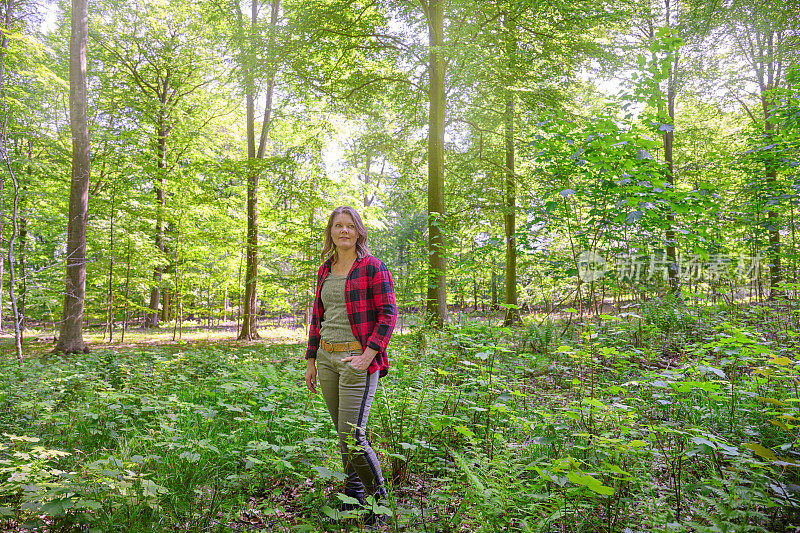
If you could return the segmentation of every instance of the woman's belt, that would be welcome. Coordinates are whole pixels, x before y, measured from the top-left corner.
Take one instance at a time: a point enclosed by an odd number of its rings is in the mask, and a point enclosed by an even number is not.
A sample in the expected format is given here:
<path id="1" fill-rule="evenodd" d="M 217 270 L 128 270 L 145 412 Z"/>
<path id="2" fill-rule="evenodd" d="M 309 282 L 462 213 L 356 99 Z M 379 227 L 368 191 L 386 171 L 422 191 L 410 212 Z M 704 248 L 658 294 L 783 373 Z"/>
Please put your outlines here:
<path id="1" fill-rule="evenodd" d="M 320 347 L 327 351 L 331 353 L 335 352 L 354 351 L 363 351 L 362 347 L 358 341 L 353 341 L 345 343 L 330 343 L 322 339 L 320 341 Z"/>

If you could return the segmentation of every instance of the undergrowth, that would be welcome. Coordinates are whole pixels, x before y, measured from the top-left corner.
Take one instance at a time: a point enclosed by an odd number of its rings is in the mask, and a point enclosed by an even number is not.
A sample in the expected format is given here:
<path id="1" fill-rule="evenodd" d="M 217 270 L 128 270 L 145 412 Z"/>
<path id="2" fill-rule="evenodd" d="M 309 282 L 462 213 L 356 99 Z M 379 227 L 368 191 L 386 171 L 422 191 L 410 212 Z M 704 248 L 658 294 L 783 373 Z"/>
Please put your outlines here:
<path id="1" fill-rule="evenodd" d="M 797 389 L 800 316 L 797 307 L 687 305 L 676 301 L 654 301 L 633 313 L 559 321 L 530 319 L 512 329 L 466 321 L 441 332 L 419 329 L 392 339 L 392 369 L 380 383 L 371 414 L 371 441 L 379 453 L 392 497 L 379 511 L 392 517 L 390 528 L 396 531 L 564 532 L 711 531 L 795 531 L 800 523 L 800 447 L 797 443 L 800 400 Z M 301 344 L 171 345 L 132 349 L 103 349 L 82 356 L 29 358 L 21 367 L 6 353 L 0 373 L 0 529 L 39 531 L 358 531 L 365 509 L 338 515 L 343 479 L 335 435 L 320 397 L 305 393 Z"/>

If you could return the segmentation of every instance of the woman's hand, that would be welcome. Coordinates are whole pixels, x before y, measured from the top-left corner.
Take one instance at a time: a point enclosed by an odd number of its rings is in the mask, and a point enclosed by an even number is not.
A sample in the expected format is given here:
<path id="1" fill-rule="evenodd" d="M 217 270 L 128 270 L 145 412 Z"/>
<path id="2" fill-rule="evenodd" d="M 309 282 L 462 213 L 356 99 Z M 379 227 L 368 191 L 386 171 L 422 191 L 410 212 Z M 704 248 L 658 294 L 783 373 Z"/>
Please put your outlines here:
<path id="1" fill-rule="evenodd" d="M 309 391 L 315 394 L 317 393 L 316 385 L 317 379 L 317 371 L 314 358 L 307 359 L 306 380 L 306 384 Z"/>
<path id="2" fill-rule="evenodd" d="M 343 358 L 341 362 L 349 362 L 352 367 L 357 370 L 363 371 L 368 369 L 378 351 L 368 347 L 366 348 L 362 354 L 354 356 L 353 355 Z"/>

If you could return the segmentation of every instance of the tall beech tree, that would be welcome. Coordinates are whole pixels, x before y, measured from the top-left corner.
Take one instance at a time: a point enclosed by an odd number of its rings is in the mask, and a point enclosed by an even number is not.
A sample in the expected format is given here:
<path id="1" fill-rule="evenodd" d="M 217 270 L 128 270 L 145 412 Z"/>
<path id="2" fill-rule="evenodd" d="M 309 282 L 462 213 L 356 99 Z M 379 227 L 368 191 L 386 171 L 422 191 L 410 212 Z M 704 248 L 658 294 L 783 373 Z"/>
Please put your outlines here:
<path id="1" fill-rule="evenodd" d="M 159 318 L 159 302 L 163 299 L 166 313 L 169 300 L 161 281 L 164 276 L 167 188 L 171 173 L 190 143 L 185 140 L 181 143 L 173 139 L 180 125 L 192 113 L 202 112 L 193 98 L 216 78 L 207 53 L 210 44 L 204 40 L 205 31 L 196 19 L 196 13 L 188 7 L 175 1 L 165 5 L 131 4 L 120 10 L 115 6 L 107 6 L 115 12 L 100 24 L 95 34 L 106 56 L 105 67 L 111 74 L 128 79 L 137 92 L 130 105 L 140 123 L 147 124 L 152 140 L 152 162 L 150 172 L 155 200 L 155 217 L 154 240 L 158 253 L 153 271 L 146 327 L 157 327 Z"/>
<path id="2" fill-rule="evenodd" d="M 754 108 L 745 90 L 734 95 L 754 124 L 763 133 L 762 158 L 766 190 L 772 197 L 767 202 L 766 232 L 768 236 L 769 262 L 770 299 L 780 295 L 779 285 L 784 279 L 781 262 L 781 231 L 783 224 L 780 213 L 781 195 L 778 186 L 779 157 L 768 148 L 775 146 L 776 124 L 772 119 L 773 109 L 778 103 L 775 99 L 776 90 L 784 84 L 786 73 L 793 60 L 800 58 L 794 38 L 797 31 L 797 19 L 781 0 L 768 0 L 756 4 L 735 0 L 724 2 L 722 15 L 725 29 L 734 45 L 737 55 L 745 61 L 748 72 L 745 78 L 756 84 L 758 89 L 755 97 L 758 107 Z"/>
<path id="3" fill-rule="evenodd" d="M 531 125 L 523 117 L 545 115 L 570 106 L 572 94 L 578 86 L 577 75 L 581 64 L 588 56 L 603 54 L 598 41 L 598 28 L 610 26 L 618 17 L 610 17 L 599 5 L 589 2 L 567 4 L 508 0 L 480 10 L 473 24 L 471 47 L 461 85 L 468 87 L 477 85 L 478 94 L 463 105 L 469 109 L 464 115 L 474 133 L 473 144 L 477 141 L 478 165 L 487 176 L 500 176 L 502 184 L 489 186 L 503 192 L 500 199 L 505 247 L 505 324 L 509 325 L 518 319 L 517 239 L 518 183 L 525 183 L 517 170 L 518 152 L 524 160 L 530 157 L 520 140 L 530 132 Z M 521 194 L 531 194 L 525 186 Z"/>
<path id="4" fill-rule="evenodd" d="M 647 10 L 644 16 L 645 37 L 651 53 L 651 64 L 654 70 L 651 90 L 657 103 L 656 120 L 662 139 L 666 183 L 675 188 L 674 139 L 675 135 L 676 103 L 679 81 L 680 39 L 675 37 L 675 28 L 680 22 L 680 4 L 674 0 L 663 0 L 663 5 L 659 6 L 646 5 Z M 670 209 L 666 215 L 666 222 L 664 243 L 667 263 L 667 280 L 672 294 L 678 294 L 680 290 L 676 234 L 676 219 L 674 211 Z M 663 59 L 658 56 L 666 54 Z"/>
<path id="5" fill-rule="evenodd" d="M 72 140 L 72 164 L 66 250 L 66 278 L 64 303 L 59 338 L 56 348 L 56 352 L 73 353 L 89 352 L 82 335 L 86 282 L 86 240 L 91 154 L 87 110 L 88 105 L 86 67 L 86 54 L 88 34 L 88 0 L 72 0 L 72 19 L 70 46 L 70 95 L 69 100 L 70 128 Z"/>
<path id="6" fill-rule="evenodd" d="M 424 299 L 428 318 L 433 324 L 442 325 L 447 316 L 446 255 L 445 162 L 446 86 L 448 48 L 446 10 L 455 10 L 461 5 L 440 0 L 418 0 L 405 3 L 378 2 L 365 6 L 349 1 L 329 1 L 297 10 L 296 24 L 302 33 L 314 36 L 308 40 L 306 64 L 297 66 L 314 89 L 329 96 L 336 106 L 350 115 L 372 108 L 375 100 L 384 97 L 375 89 L 381 87 L 415 112 L 423 101 L 427 106 L 427 143 L 428 281 Z M 418 33 L 397 31 L 403 25 L 417 29 Z M 424 33 L 427 37 L 427 44 L 417 39 Z M 398 26 L 391 26 L 391 20 L 398 22 Z"/>
<path id="7" fill-rule="evenodd" d="M 244 15 L 240 0 L 235 0 L 234 5 L 236 12 L 236 26 L 241 49 L 237 56 L 243 82 L 246 102 L 247 162 L 247 223 L 246 266 L 244 276 L 244 292 L 242 318 L 242 323 L 238 338 L 244 340 L 258 339 L 256 306 L 258 271 L 258 201 L 259 179 L 264 169 L 262 163 L 266 154 L 267 139 L 272 118 L 273 101 L 277 71 L 277 55 L 274 49 L 276 42 L 275 33 L 279 14 L 280 0 L 271 0 L 270 5 L 269 29 L 266 50 L 262 49 L 261 28 L 258 15 L 260 4 L 257 0 L 252 0 L 249 21 Z M 262 74 L 266 79 L 266 83 L 264 113 L 259 136 L 256 144 L 256 129 L 255 106 Z M 266 63 L 265 72 L 258 67 Z M 267 58 L 262 57 L 265 51 Z"/>
<path id="8" fill-rule="evenodd" d="M 428 213 L 429 271 L 426 305 L 428 317 L 431 322 L 441 327 L 447 316 L 445 225 L 445 207 L 444 203 L 445 183 L 444 154 L 445 119 L 445 92 L 446 64 L 444 54 L 444 2 L 440 0 L 419 0 L 427 22 L 429 39 L 428 84 L 429 113 L 428 119 Z"/>

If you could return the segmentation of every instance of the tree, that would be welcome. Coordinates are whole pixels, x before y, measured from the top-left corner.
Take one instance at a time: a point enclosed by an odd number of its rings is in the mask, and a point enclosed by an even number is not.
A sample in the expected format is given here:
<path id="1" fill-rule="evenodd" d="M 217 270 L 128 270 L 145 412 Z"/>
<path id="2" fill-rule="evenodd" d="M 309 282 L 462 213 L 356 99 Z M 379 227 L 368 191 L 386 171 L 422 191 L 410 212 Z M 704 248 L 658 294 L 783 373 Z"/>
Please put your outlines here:
<path id="1" fill-rule="evenodd" d="M 445 83 L 446 65 L 443 53 L 444 41 L 443 0 L 420 0 L 428 24 L 429 46 L 429 57 L 428 68 L 429 76 L 428 97 L 429 101 L 428 132 L 428 217 L 429 269 L 428 290 L 426 303 L 427 313 L 431 322 L 441 327 L 447 316 L 446 269 L 446 254 L 444 228 L 445 221 L 444 188 Z"/>
<path id="2" fill-rule="evenodd" d="M 258 339 L 256 307 L 258 264 L 258 201 L 259 179 L 263 170 L 258 163 L 264 159 L 273 103 L 273 96 L 277 69 L 274 61 L 270 62 L 267 75 L 266 102 L 259 141 L 256 148 L 255 121 L 255 102 L 257 95 L 256 76 L 257 72 L 259 45 L 260 40 L 256 38 L 258 29 L 258 0 L 252 0 L 250 21 L 246 28 L 240 2 L 236 0 L 235 4 L 237 11 L 237 22 L 241 38 L 246 39 L 240 57 L 239 67 L 242 71 L 246 100 L 247 154 L 248 159 L 247 174 L 247 226 L 246 265 L 244 283 L 244 304 L 241 330 L 238 336 L 239 340 L 247 340 Z M 269 43 L 267 49 L 268 54 L 273 53 L 280 0 L 271 0 L 271 7 Z"/>
<path id="3" fill-rule="evenodd" d="M 754 111 L 746 96 L 734 95 L 755 125 L 761 130 L 763 137 L 763 146 L 773 146 L 777 132 L 772 116 L 772 110 L 775 106 L 774 96 L 776 91 L 784 82 L 791 56 L 792 37 L 796 31 L 796 21 L 781 0 L 769 0 L 756 4 L 731 0 L 722 6 L 726 29 L 740 58 L 745 61 L 749 70 L 749 79 L 757 84 L 756 96 L 760 109 Z M 770 261 L 769 272 L 771 299 L 781 294 L 779 286 L 783 278 L 781 263 L 781 237 L 780 194 L 777 190 L 777 177 L 780 164 L 776 156 L 769 157 L 769 150 L 763 162 L 766 190 L 773 191 L 774 197 L 768 201 L 766 230 L 768 235 Z"/>
<path id="4" fill-rule="evenodd" d="M 3 160 L 5 168 L 12 179 L 14 194 L 12 216 L 12 232 L 8 241 L 7 259 L 9 264 L 9 298 L 11 302 L 14 323 L 15 345 L 15 352 L 20 363 L 23 363 L 21 343 L 21 331 L 15 292 L 14 257 L 14 245 L 17 234 L 18 206 L 19 188 L 8 147 L 8 131 L 9 113 L 7 100 L 6 77 L 6 60 L 9 43 L 9 37 L 12 31 L 13 9 L 13 3 L 9 2 L 3 5 L 2 16 L 3 27 L 0 31 L 0 91 L 2 95 L 2 105 L 3 115 L 0 127 L 0 156 Z M 2 196 L 4 179 L 0 176 L 0 238 L 2 238 L 3 224 L 5 213 L 2 208 Z M 2 327 L 2 294 L 4 258 L 0 258 L 0 330 Z"/>
<path id="5" fill-rule="evenodd" d="M 72 135 L 72 167 L 67 235 L 66 286 L 59 340 L 55 350 L 64 353 L 87 353 L 88 348 L 83 339 L 82 332 L 86 278 L 86 228 L 87 222 L 91 153 L 87 113 L 86 52 L 88 33 L 88 0 L 72 0 L 72 25 L 70 46 L 70 128 Z"/>
<path id="6" fill-rule="evenodd" d="M 167 216 L 168 182 L 175 168 L 192 142 L 192 138 L 176 140 L 175 135 L 191 116 L 207 111 L 193 99 L 217 77 L 210 63 L 210 43 L 204 39 L 205 30 L 196 19 L 197 12 L 177 1 L 161 5 L 127 3 L 122 10 L 116 4 L 105 7 L 114 13 L 105 18 L 94 33 L 103 51 L 102 66 L 112 81 L 107 89 L 111 94 L 115 93 L 119 78 L 126 79 L 135 90 L 119 96 L 126 102 L 124 106 L 118 103 L 116 111 L 126 107 L 135 113 L 136 120 L 148 127 L 142 128 L 149 136 L 152 158 L 147 172 L 152 178 L 152 186 L 155 197 L 155 225 L 154 238 L 157 255 L 153 271 L 146 327 L 157 327 L 159 318 L 158 311 L 160 300 L 168 301 L 167 290 L 161 287 L 166 253 L 165 234 L 168 230 Z"/>

